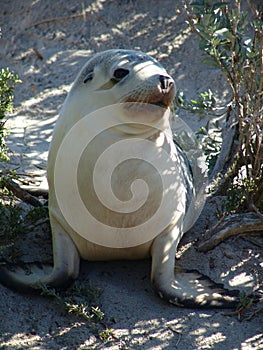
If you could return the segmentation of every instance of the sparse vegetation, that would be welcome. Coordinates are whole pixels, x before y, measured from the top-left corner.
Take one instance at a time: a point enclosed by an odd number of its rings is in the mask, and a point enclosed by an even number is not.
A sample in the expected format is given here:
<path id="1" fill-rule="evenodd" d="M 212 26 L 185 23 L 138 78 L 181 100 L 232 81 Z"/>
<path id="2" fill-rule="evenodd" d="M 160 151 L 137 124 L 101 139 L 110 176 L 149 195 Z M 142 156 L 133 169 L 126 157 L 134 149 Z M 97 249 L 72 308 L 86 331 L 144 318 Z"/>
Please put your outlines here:
<path id="1" fill-rule="evenodd" d="M 222 207 L 220 221 L 206 233 L 207 240 L 202 242 L 198 247 L 199 251 L 205 252 L 212 249 L 218 244 L 228 238 L 247 232 L 263 232 L 263 5 L 252 1 L 248 1 L 249 13 L 244 10 L 245 3 L 238 0 L 231 2 L 217 2 L 210 0 L 198 0 L 190 3 L 184 1 L 185 8 L 190 28 L 199 38 L 199 47 L 206 55 L 204 62 L 220 69 L 228 85 L 231 97 L 227 103 L 223 114 L 225 118 L 221 130 L 217 124 L 217 131 L 221 131 L 222 136 L 222 143 L 220 148 L 215 135 L 210 133 L 210 121 L 205 128 L 199 130 L 199 134 L 204 136 L 204 144 L 210 168 L 210 180 L 212 184 L 211 189 L 227 197 Z M 240 319 L 244 311 L 252 307 L 253 299 L 241 295 L 240 305 L 234 313 Z M 195 103 L 197 107 L 209 111 L 214 110 L 215 103 L 206 104 L 199 101 Z M 259 301 L 258 312 L 262 309 L 262 301 Z"/>
<path id="2" fill-rule="evenodd" d="M 197 114 L 202 118 L 202 117 L 211 115 L 214 116 L 216 107 L 216 99 L 212 91 L 210 89 L 200 94 L 196 100 L 191 98 L 189 101 L 182 90 L 178 90 L 174 102 L 174 109 L 176 114 L 180 114 L 180 110 L 186 111 L 190 113 Z M 206 156 L 209 171 L 211 171 L 220 152 L 221 138 L 215 137 L 215 130 L 217 131 L 219 128 L 218 121 L 214 122 L 211 120 L 209 120 L 205 127 L 200 127 L 196 134 L 197 142 L 199 142 L 202 138 L 202 147 L 203 151 Z"/>
<path id="3" fill-rule="evenodd" d="M 190 94 L 195 84 L 191 82 L 191 77 L 199 78 L 201 72 L 207 69 L 198 65 L 193 57 L 197 37 L 184 30 L 181 1 L 155 4 L 147 9 L 147 2 L 99 2 L 99 7 L 93 2 L 33 2 L 27 9 L 26 2 L 15 1 L 3 3 L 1 17 L 3 28 L 9 32 L 1 46 L 1 61 L 14 64 L 25 73 L 25 88 L 20 97 L 25 103 L 22 111 L 30 120 L 32 111 L 37 121 L 44 118 L 49 122 L 62 101 L 60 94 L 64 94 L 73 77 L 72 71 L 77 69 L 88 53 L 112 47 L 121 47 L 132 46 L 154 54 L 159 59 L 164 60 L 166 66 L 179 67 L 174 69 L 186 74 Z M 98 326 L 97 338 L 108 340 L 116 334 L 119 338 L 115 344 L 106 346 L 93 336 L 86 325 L 85 319 L 77 317 L 74 313 L 69 315 L 61 305 L 57 305 L 53 297 L 26 297 L 16 296 L 3 289 L 2 302 L 1 344 L 3 348 L 37 348 L 50 349 L 58 347 L 63 348 L 82 349 L 117 348 L 121 349 L 148 348 L 186 348 L 192 344 L 192 348 L 235 348 L 240 347 L 259 348 L 263 342 L 260 326 L 261 314 L 249 322 L 240 323 L 228 318 L 222 319 L 221 312 L 190 310 L 178 310 L 153 300 L 151 296 L 148 304 L 148 282 L 145 286 L 147 293 L 139 293 L 137 288 L 131 288 L 130 293 L 124 293 L 126 289 L 118 291 L 109 284 L 103 302 L 114 316 L 112 323 L 117 330 L 113 333 L 101 320 Z M 240 248 L 253 246 L 240 241 L 235 243 L 232 257 L 226 249 L 228 256 L 223 262 L 219 258 L 223 248 L 208 254 L 192 256 L 192 250 L 188 243 L 185 248 L 192 266 L 198 268 L 195 262 L 209 266 L 219 277 L 219 268 L 225 274 L 237 275 L 239 271 L 247 276 L 252 273 L 256 280 L 263 280 L 259 274 L 260 265 L 243 255 Z M 198 133 L 208 141 L 206 152 L 212 174 L 221 150 L 221 141 L 214 144 L 214 130 L 218 130 L 217 135 L 221 135 L 221 125 L 214 125 L 212 119 Z M 227 202 L 230 207 L 223 206 L 220 212 L 220 216 L 240 210 L 245 203 L 240 205 L 240 182 Z M 193 112 L 201 115 L 204 111 L 211 115 L 215 113 L 215 105 L 208 105 L 210 109 L 205 109 L 199 97 L 194 97 Z M 225 176 L 229 172 L 223 169 L 222 183 L 219 177 L 220 192 L 225 194 L 232 183 L 231 176 L 228 183 Z M 115 271 L 100 265 L 96 265 L 101 271 L 95 278 L 99 280 Z M 129 270 L 125 269 L 123 275 L 127 275 L 127 280 L 118 282 L 129 285 L 138 281 L 136 277 L 129 278 Z M 68 302 L 80 305 L 84 302 L 80 295 Z M 263 311 L 263 302 L 257 304 L 256 314 Z M 31 105 L 31 92 L 38 102 L 36 106 Z M 96 308 L 99 301 L 97 296 L 91 304 Z M 194 239 L 203 232 L 195 230 Z M 144 276 L 139 282 L 144 285 L 146 280 Z M 240 258 L 240 267 L 234 264 Z M 40 55 L 38 58 L 35 48 L 39 49 Z M 180 85 L 180 77 L 174 75 Z M 227 139 L 227 127 L 223 133 Z M 55 77 L 54 85 L 49 81 Z M 234 121 L 229 117 L 229 125 Z M 213 80 L 208 76 L 207 83 Z M 92 295 L 92 288 L 88 288 Z M 12 202 L 7 205 L 16 205 Z M 235 0 L 227 3 L 233 4 Z M 111 279 L 115 282 L 115 276 Z"/>
<path id="4" fill-rule="evenodd" d="M 11 246 L 18 236 L 23 231 L 22 226 L 22 220 L 21 216 L 22 208 L 11 204 L 7 205 L 7 204 L 4 205 L 0 203 L 0 254 L 3 253 L 4 248 L 9 247 Z"/>
<path id="5" fill-rule="evenodd" d="M 104 314 L 101 310 L 99 306 L 96 305 L 97 298 L 101 295 L 101 291 L 88 283 L 86 283 L 83 286 L 80 282 L 76 282 L 73 287 L 73 288 L 63 293 L 59 293 L 53 289 L 51 289 L 44 285 L 40 285 L 39 287 L 41 290 L 43 295 L 50 297 L 58 304 L 63 307 L 65 311 L 76 316 L 85 321 L 87 325 L 93 332 L 96 335 L 104 342 L 108 341 L 112 335 L 112 330 L 107 327 L 104 322 Z"/>
<path id="6" fill-rule="evenodd" d="M 184 2 L 185 9 L 187 14 L 188 22 L 193 32 L 200 37 L 199 47 L 206 54 L 205 63 L 213 65 L 221 70 L 229 86 L 231 97 L 225 107 L 225 122 L 222 129 L 222 144 L 219 152 L 218 145 L 209 134 L 209 122 L 205 129 L 199 132 L 206 136 L 204 143 L 207 147 L 210 158 L 211 174 L 211 180 L 214 180 L 214 187 L 221 194 L 226 195 L 227 199 L 221 213 L 221 222 L 210 230 L 212 234 L 216 233 L 216 241 L 220 242 L 228 237 L 253 230 L 258 232 L 263 229 L 263 141 L 263 26 L 263 7 L 260 3 L 257 7 L 250 1 L 250 12 L 241 11 L 241 0 L 237 0 L 233 3 L 198 0 L 191 3 Z M 208 244 L 204 243 L 199 247 L 203 251 Z M 214 244 L 210 238 L 210 247 L 214 246 Z"/>
<path id="7" fill-rule="evenodd" d="M 22 82 L 14 72 L 10 72 L 8 68 L 1 70 L 0 77 L 0 161 L 7 161 L 8 159 L 7 150 L 5 142 L 5 139 L 8 134 L 8 130 L 5 126 L 6 119 L 6 114 L 13 112 L 13 107 L 14 91 L 15 85 Z"/>
<path id="8" fill-rule="evenodd" d="M 226 2 L 216 2 L 209 0 L 198 0 L 189 4 L 185 2 L 185 8 L 187 12 L 188 22 L 191 28 L 199 37 L 199 47 L 206 54 L 205 63 L 213 65 L 222 71 L 231 91 L 231 98 L 225 109 L 225 124 L 223 132 L 223 143 L 220 154 L 217 158 L 213 173 L 214 177 L 220 178 L 220 190 L 228 194 L 228 202 L 232 204 L 226 208 L 226 215 L 235 212 L 253 211 L 262 216 L 263 210 L 263 190 L 262 186 L 263 170 L 263 77 L 263 13 L 262 5 L 252 6 L 249 13 L 241 9 L 241 0 L 237 0 L 231 4 Z M 215 103 L 207 105 L 198 103 L 201 108 L 213 107 Z M 207 143 L 208 146 L 213 148 L 213 143 Z"/>
<path id="9" fill-rule="evenodd" d="M 9 159 L 8 157 L 5 139 L 9 132 L 5 126 L 6 116 L 7 114 L 12 112 L 13 110 L 14 89 L 16 84 L 21 82 L 18 77 L 7 68 L 1 70 L 0 75 L 0 162 L 6 161 Z M 21 213 L 21 208 L 16 206 L 12 203 L 4 205 L 0 203 L 0 253 L 1 255 L 5 247 L 10 247 L 15 239 L 19 234 L 22 230 Z M 3 184 L 6 177 L 0 174 L 0 185 L 3 198 L 7 193 L 5 189 Z M 8 176 L 15 176 L 14 172 L 10 171 Z"/>

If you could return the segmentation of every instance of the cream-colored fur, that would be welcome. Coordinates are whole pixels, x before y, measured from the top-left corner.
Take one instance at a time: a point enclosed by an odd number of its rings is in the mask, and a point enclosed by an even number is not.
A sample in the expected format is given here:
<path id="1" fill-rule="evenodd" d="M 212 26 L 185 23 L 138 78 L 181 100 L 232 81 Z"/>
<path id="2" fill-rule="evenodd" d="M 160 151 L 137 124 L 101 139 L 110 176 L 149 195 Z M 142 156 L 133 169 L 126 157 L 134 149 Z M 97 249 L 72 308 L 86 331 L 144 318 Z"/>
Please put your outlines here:
<path id="1" fill-rule="evenodd" d="M 77 277 L 79 269 L 79 258 L 90 260 L 139 259 L 152 256 L 151 280 L 160 296 L 177 305 L 211 307 L 232 307 L 236 302 L 235 296 L 220 288 L 210 290 L 210 283 L 205 280 L 198 281 L 196 273 L 174 272 L 175 251 L 183 233 L 183 227 L 188 198 L 194 195 L 191 180 L 179 151 L 172 141 L 170 125 L 170 107 L 175 93 L 174 82 L 163 67 L 154 59 L 140 52 L 121 50 L 110 50 L 94 55 L 84 66 L 73 85 L 64 104 L 55 128 L 48 158 L 49 210 L 53 238 L 54 268 L 47 276 L 36 272 L 27 277 L 16 271 L 7 271 L 5 267 L 0 267 L 4 283 L 10 286 L 18 286 L 25 289 L 40 282 L 56 287 L 66 286 L 70 280 Z M 99 221 L 119 229 L 115 241 L 100 244 L 100 223 L 86 226 L 87 236 L 72 227 L 63 213 L 69 207 L 76 221 L 83 219 L 80 209 L 72 205 L 67 171 L 63 172 L 60 178 L 56 178 L 56 167 L 63 167 L 67 161 L 59 163 L 61 146 L 72 128 L 90 115 L 103 108 L 116 104 L 117 113 L 109 113 L 109 118 L 120 124 L 105 130 L 82 153 L 78 166 L 78 189 L 85 205 Z M 133 165 L 129 162 L 116 170 L 111 185 L 116 192 L 120 201 L 115 203 L 109 199 L 109 204 L 113 209 L 102 205 L 95 194 L 93 180 L 93 171 L 98 156 L 112 144 L 128 139 L 137 141 L 132 146 L 138 156 Z M 121 202 L 129 200 L 129 190 L 134 179 L 147 178 L 150 198 L 145 206 L 128 214 L 122 211 Z M 124 233 L 127 228 L 137 226 L 152 217 L 156 218 L 150 224 L 150 228 L 140 233 L 150 238 L 139 245 L 140 236 L 131 238 L 126 247 L 122 246 L 125 239 Z M 116 163 L 125 156 L 126 149 L 121 147 L 111 157 L 105 158 L 96 176 L 96 183 L 99 190 L 104 184 L 104 173 L 111 165 Z M 147 157 L 153 162 L 162 155 L 164 149 L 167 156 L 167 169 L 159 174 L 146 164 L 143 158 Z M 163 211 L 153 216 L 160 203 L 160 175 L 163 181 L 172 179 L 161 194 L 164 201 Z M 81 137 L 76 137 L 68 148 L 69 167 L 74 167 L 74 152 Z M 124 69 L 130 71 L 127 76 L 117 82 L 114 75 L 117 69 Z M 58 192 L 64 190 L 66 198 L 62 205 L 64 210 L 58 200 Z M 157 236 L 151 236 L 151 231 L 160 227 L 164 227 Z M 146 145 L 135 138 L 151 142 L 152 147 L 148 149 Z M 133 102 L 141 103 L 134 107 Z M 80 131 L 85 135 L 85 128 Z M 90 236 L 96 240 L 86 238 Z"/>
<path id="2" fill-rule="evenodd" d="M 62 215 L 55 195 L 54 180 L 54 171 L 57 152 L 66 133 L 81 119 L 94 110 L 121 102 L 130 101 L 152 101 L 164 98 L 158 84 L 158 75 L 170 76 L 165 70 L 150 58 L 136 62 L 136 53 L 131 63 L 125 52 L 117 51 L 105 52 L 103 61 L 99 64 L 95 64 L 94 75 L 90 82 L 83 84 L 83 79 L 86 68 L 84 67 L 76 80 L 70 93 L 65 102 L 54 132 L 49 154 L 48 165 L 49 197 L 49 202 L 51 225 L 53 221 L 59 222 L 72 239 L 77 247 L 81 257 L 88 260 L 131 259 L 140 259 L 150 256 L 152 240 L 138 246 L 118 249 L 97 245 L 85 239 L 72 229 Z M 156 152 L 149 156 L 153 158 L 157 154 L 159 148 L 166 148 L 171 157 L 176 157 L 176 149 L 169 139 L 165 135 L 165 131 L 171 133 L 169 121 L 169 113 L 164 109 L 158 108 L 153 116 L 136 115 L 133 111 L 127 113 L 120 108 L 115 120 L 124 124 L 116 128 L 112 128 L 97 137 L 96 142 L 93 146 L 94 152 L 87 150 L 82 156 L 82 161 L 79 166 L 79 189 L 88 207 L 92 206 L 93 211 L 102 218 L 108 216 L 108 224 L 127 227 L 140 221 L 148 214 L 149 206 L 143 211 L 134 215 L 116 215 L 102 207 L 98 201 L 91 195 L 93 183 L 92 178 L 92 165 L 100 150 L 117 141 L 125 140 L 130 135 L 150 140 L 156 144 Z M 134 176 L 142 177 L 146 166 L 143 161 L 138 160 L 136 169 L 131 169 L 130 165 L 121 168 L 121 172 L 115 178 L 115 183 L 112 187 L 118 188 L 118 192 L 123 194 L 127 192 Z M 124 67 L 130 71 L 128 79 L 122 84 L 117 84 L 111 87 L 111 79 L 113 72 L 118 67 Z M 185 197 L 185 192 L 183 174 L 178 171 L 178 163 L 177 168 L 173 170 L 175 182 L 178 175 L 178 188 L 174 188 L 174 196 L 176 201 L 176 196 Z M 147 123 L 151 123 L 153 127 L 137 125 L 128 125 L 124 123 L 138 121 L 143 122 L 143 117 Z M 151 174 L 148 185 L 151 189 L 155 189 L 155 174 Z M 138 145 L 137 150 L 138 155 L 145 153 L 144 145 Z M 182 213 L 179 221 L 177 217 L 175 222 L 177 226 L 182 225 Z M 169 102 L 171 102 L 174 95 L 174 88 L 170 93 Z M 107 161 L 116 165 L 117 159 L 111 158 Z M 157 114 L 161 112 L 166 115 L 162 118 Z M 159 138 L 163 138 L 161 145 L 158 145 Z M 97 55 L 97 60 L 101 59 L 101 55 Z M 103 177 L 95 180 L 104 181 Z M 118 153 L 115 158 L 122 157 Z M 168 225 L 170 231 L 173 224 Z M 97 229 L 99 236 L 100 224 Z M 171 211 L 171 206 L 166 209 Z M 97 61 L 96 56 L 92 59 Z M 105 168 L 109 167 L 105 163 Z"/>

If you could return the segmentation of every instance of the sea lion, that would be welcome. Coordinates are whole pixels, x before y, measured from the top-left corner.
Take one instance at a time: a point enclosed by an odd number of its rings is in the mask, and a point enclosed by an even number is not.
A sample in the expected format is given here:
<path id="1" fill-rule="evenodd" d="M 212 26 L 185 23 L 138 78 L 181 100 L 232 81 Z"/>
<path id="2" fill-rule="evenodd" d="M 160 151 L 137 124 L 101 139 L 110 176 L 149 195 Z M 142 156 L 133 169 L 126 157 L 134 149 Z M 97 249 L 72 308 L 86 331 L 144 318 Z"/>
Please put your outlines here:
<path id="1" fill-rule="evenodd" d="M 88 260 L 111 260 L 152 258 L 151 280 L 156 291 L 161 297 L 178 306 L 195 307 L 232 307 L 237 305 L 238 299 L 235 291 L 228 291 L 194 271 L 185 271 L 174 267 L 175 252 L 184 231 L 184 223 L 187 209 L 195 195 L 194 182 L 188 160 L 178 145 L 173 142 L 170 125 L 171 105 L 175 95 L 175 84 L 173 79 L 155 59 L 141 52 L 130 50 L 109 50 L 94 55 L 88 60 L 76 79 L 66 99 L 54 130 L 48 158 L 49 210 L 53 241 L 54 266 L 40 266 L 34 263 L 30 267 L 30 273 L 22 267 L 0 265 L 0 281 L 10 287 L 26 291 L 37 287 L 40 283 L 55 288 L 65 288 L 78 277 L 80 258 Z M 108 180 L 108 170 L 112 167 L 111 176 Z M 114 149 L 108 157 L 107 153 L 109 149 Z M 96 162 L 101 157 L 102 161 Z"/>

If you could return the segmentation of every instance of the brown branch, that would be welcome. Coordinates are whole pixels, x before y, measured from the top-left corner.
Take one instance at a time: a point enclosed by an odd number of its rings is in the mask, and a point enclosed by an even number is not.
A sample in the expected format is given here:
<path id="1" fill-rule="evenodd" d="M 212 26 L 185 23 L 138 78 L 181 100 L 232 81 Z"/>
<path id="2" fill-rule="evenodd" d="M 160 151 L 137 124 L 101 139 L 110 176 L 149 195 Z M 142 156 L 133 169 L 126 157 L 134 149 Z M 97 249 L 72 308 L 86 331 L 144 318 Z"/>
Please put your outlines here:
<path id="1" fill-rule="evenodd" d="M 12 180 L 5 180 L 4 182 L 4 186 L 16 196 L 25 202 L 35 207 L 40 207 L 44 205 L 35 197 L 30 194 L 26 191 L 22 189 L 19 185 Z"/>
<path id="2" fill-rule="evenodd" d="M 21 188 L 34 197 L 43 197 L 44 199 L 48 199 L 48 189 L 44 188 L 37 187 L 25 186 L 22 185 Z"/>
<path id="3" fill-rule="evenodd" d="M 36 55 L 38 59 L 43 60 L 44 58 L 42 54 L 35 48 L 32 48 L 33 53 Z"/>
<path id="4" fill-rule="evenodd" d="M 254 203 L 256 207 L 260 207 L 263 202 L 263 186 L 262 175 L 261 178 L 258 182 L 259 182 L 257 188 L 257 190 L 253 197 Z"/>
<path id="5" fill-rule="evenodd" d="M 256 213 L 243 213 L 241 214 L 234 214 L 226 217 L 205 233 L 205 235 L 211 237 L 204 242 L 200 244 L 196 249 L 201 252 L 206 252 L 211 250 L 226 239 L 241 234 L 252 232 L 258 232 L 263 231 L 263 219 L 259 217 Z"/>
<path id="6" fill-rule="evenodd" d="M 260 33 L 260 74 L 259 91 L 261 92 L 263 88 L 263 28 L 261 28 Z"/>

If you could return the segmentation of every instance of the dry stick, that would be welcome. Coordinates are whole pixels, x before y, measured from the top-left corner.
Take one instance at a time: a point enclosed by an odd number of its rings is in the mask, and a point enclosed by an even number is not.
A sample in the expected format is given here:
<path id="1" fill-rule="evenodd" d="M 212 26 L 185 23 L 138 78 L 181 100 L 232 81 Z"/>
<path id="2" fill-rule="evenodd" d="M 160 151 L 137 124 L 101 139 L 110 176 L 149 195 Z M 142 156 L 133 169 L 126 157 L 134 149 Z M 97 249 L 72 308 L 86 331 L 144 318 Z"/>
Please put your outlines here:
<path id="1" fill-rule="evenodd" d="M 263 201 L 263 181 L 262 181 L 258 184 L 258 188 L 257 191 L 254 196 L 254 202 L 257 207 L 261 206 L 260 205 Z M 262 174 L 263 176 L 263 172 L 262 170 Z"/>
<path id="2" fill-rule="evenodd" d="M 263 221 L 263 215 L 253 202 L 249 203 L 249 208 L 250 210 L 255 212 L 258 216 L 260 219 L 261 217 L 262 223 Z"/>
<path id="3" fill-rule="evenodd" d="M 21 186 L 21 188 L 34 197 L 44 197 L 42 198 L 47 199 L 48 197 L 48 189 L 42 188 L 23 186 Z"/>
<path id="4" fill-rule="evenodd" d="M 240 234 L 252 232 L 258 232 L 263 231 L 263 220 L 255 213 L 244 213 L 240 214 L 234 214 L 226 217 L 218 223 L 211 229 L 204 234 L 211 237 L 203 243 L 198 246 L 197 250 L 201 252 L 206 252 L 213 249 L 215 247 L 220 243 L 226 239 L 230 237 L 236 236 Z"/>
<path id="5" fill-rule="evenodd" d="M 49 217 L 45 218 L 42 218 L 37 221 L 33 224 L 29 226 L 27 226 L 25 227 L 26 231 L 30 232 L 34 230 L 36 227 L 50 222 L 49 219 Z"/>
<path id="6" fill-rule="evenodd" d="M 44 58 L 40 52 L 35 48 L 32 48 L 33 53 L 37 56 L 38 59 L 43 60 Z"/>
<path id="7" fill-rule="evenodd" d="M 38 200 L 38 199 L 31 195 L 26 191 L 20 188 L 21 187 L 12 180 L 6 180 L 4 183 L 5 187 L 10 191 L 16 196 L 21 199 L 25 202 L 30 204 L 35 207 L 40 207 L 44 205 Z"/>
<path id="8" fill-rule="evenodd" d="M 95 15 L 96 14 L 91 13 L 86 10 L 81 13 L 69 16 L 52 18 L 46 19 L 43 20 L 35 23 L 25 28 L 26 29 L 30 29 L 30 28 L 45 24 L 60 21 L 65 21 L 70 19 L 81 18 L 81 17 L 85 18 L 87 14 L 95 18 L 100 21 L 102 21 L 105 25 L 110 26 L 110 24 L 106 21 L 100 17 Z"/>
<path id="9" fill-rule="evenodd" d="M 261 37 L 261 41 L 260 43 L 261 47 L 260 51 L 261 55 L 260 60 L 260 74 L 259 91 L 261 92 L 263 88 L 263 26 L 260 31 Z"/>

